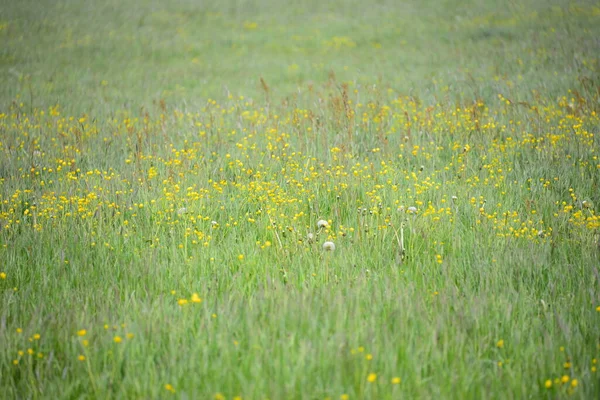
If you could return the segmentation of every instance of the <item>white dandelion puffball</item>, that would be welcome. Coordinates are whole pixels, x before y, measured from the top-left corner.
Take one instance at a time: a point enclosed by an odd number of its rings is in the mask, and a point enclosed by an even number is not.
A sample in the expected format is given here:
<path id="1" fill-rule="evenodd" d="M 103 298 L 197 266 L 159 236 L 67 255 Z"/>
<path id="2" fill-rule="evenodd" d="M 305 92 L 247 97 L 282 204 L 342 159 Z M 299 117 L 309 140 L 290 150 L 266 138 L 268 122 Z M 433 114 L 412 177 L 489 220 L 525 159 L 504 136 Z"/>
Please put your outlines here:
<path id="1" fill-rule="evenodd" d="M 307 239 L 310 243 L 311 242 L 314 240 L 314 234 L 312 233 L 308 233 L 307 235 Z"/>
<path id="2" fill-rule="evenodd" d="M 182 215 L 186 213 L 187 211 L 188 210 L 184 207 L 183 207 L 179 209 L 178 208 L 177 213 L 178 215 Z"/>
<path id="3" fill-rule="evenodd" d="M 453 195 L 452 198 L 453 201 L 457 201 L 458 199 L 459 198 L 455 195 Z"/>
<path id="4" fill-rule="evenodd" d="M 334 251 L 335 249 L 335 245 L 334 243 L 330 241 L 327 241 L 323 243 L 323 250 L 326 251 Z"/>
<path id="5" fill-rule="evenodd" d="M 415 213 L 417 212 L 417 208 L 413 206 L 409 207 L 408 206 L 407 212 L 410 213 Z"/>
<path id="6" fill-rule="evenodd" d="M 317 222 L 317 226 L 319 229 L 326 228 L 329 226 L 328 222 L 325 220 L 320 220 Z"/>

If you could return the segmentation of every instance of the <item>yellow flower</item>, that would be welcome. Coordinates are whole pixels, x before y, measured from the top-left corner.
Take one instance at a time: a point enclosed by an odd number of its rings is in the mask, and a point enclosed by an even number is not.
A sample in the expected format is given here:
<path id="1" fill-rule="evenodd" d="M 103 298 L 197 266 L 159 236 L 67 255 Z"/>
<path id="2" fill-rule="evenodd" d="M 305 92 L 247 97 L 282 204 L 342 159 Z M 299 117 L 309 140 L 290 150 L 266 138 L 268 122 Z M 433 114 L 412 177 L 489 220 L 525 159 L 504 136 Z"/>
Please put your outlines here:
<path id="1" fill-rule="evenodd" d="M 193 293 L 191 299 L 192 302 L 195 303 L 201 303 L 202 301 L 202 300 L 197 293 Z"/>
<path id="2" fill-rule="evenodd" d="M 552 380 L 548 379 L 547 381 L 546 379 L 544 386 L 546 387 L 544 388 L 550 389 L 552 386 Z"/>
<path id="3" fill-rule="evenodd" d="M 122 338 L 119 336 L 115 336 L 113 339 L 114 342 L 117 343 L 117 344 L 122 342 Z"/>
<path id="4" fill-rule="evenodd" d="M 340 396 L 340 400 L 349 400 L 349 395 L 347 394 L 343 394 Z"/>
<path id="5" fill-rule="evenodd" d="M 561 378 L 561 383 L 565 384 L 565 383 L 569 382 L 570 378 L 568 375 L 563 375 Z"/>
<path id="6" fill-rule="evenodd" d="M 17 328 L 16 331 L 17 333 L 21 334 L 23 332 L 22 328 Z"/>
<path id="7" fill-rule="evenodd" d="M 504 346 L 504 340 L 500 339 L 496 344 L 496 347 L 501 348 L 505 347 Z"/>
<path id="8" fill-rule="evenodd" d="M 134 336 L 134 334 L 132 333 L 127 333 L 126 336 L 127 339 L 132 339 Z"/>
<path id="9" fill-rule="evenodd" d="M 14 359 L 13 361 L 13 365 L 18 365 L 19 364 L 19 360 L 18 359 Z"/>
<path id="10" fill-rule="evenodd" d="M 401 382 L 401 378 L 399 377 L 394 377 L 391 379 L 391 383 L 394 384 L 400 384 Z"/>
<path id="11" fill-rule="evenodd" d="M 373 357 L 372 354 L 367 354 L 365 357 L 365 359 L 370 361 L 370 359 L 371 361 Z"/>
<path id="12" fill-rule="evenodd" d="M 79 361 L 85 361 L 86 357 L 83 355 L 79 355 L 78 358 Z"/>
<path id="13" fill-rule="evenodd" d="M 371 383 L 375 382 L 377 378 L 377 375 L 374 373 L 370 373 L 367 378 L 367 381 Z"/>
<path id="14" fill-rule="evenodd" d="M 170 391 L 168 392 L 174 393 L 176 392 L 174 388 L 171 384 L 165 384 L 164 386 L 165 390 Z"/>
<path id="15" fill-rule="evenodd" d="M 224 395 L 220 393 L 216 393 L 214 396 L 214 400 L 225 400 L 225 396 Z"/>
<path id="16" fill-rule="evenodd" d="M 77 334 L 78 336 L 82 337 L 86 335 L 87 331 L 84 329 L 82 329 L 78 331 Z"/>
<path id="17" fill-rule="evenodd" d="M 569 362 L 565 362 L 564 364 L 564 368 L 567 369 L 571 368 L 571 363 Z"/>
<path id="18" fill-rule="evenodd" d="M 2 280 L 6 279 L 7 275 L 5 272 L 0 272 L 0 279 L 4 279 Z"/>
<path id="19" fill-rule="evenodd" d="M 177 303 L 179 304 L 177 305 L 183 306 L 188 304 L 188 300 L 186 299 L 179 299 Z"/>
<path id="20" fill-rule="evenodd" d="M 596 307 L 596 311 L 599 312 L 600 312 L 600 305 Z"/>
<path id="21" fill-rule="evenodd" d="M 35 340 L 39 340 L 41 337 L 42 336 L 38 333 L 37 333 L 33 335 L 33 339 Z"/>
<path id="22" fill-rule="evenodd" d="M 33 355 L 34 353 L 33 349 L 29 348 L 28 347 L 27 352 L 29 355 Z"/>
<path id="23" fill-rule="evenodd" d="M 571 382 L 571 386 L 574 388 L 578 386 L 578 381 L 577 379 L 573 379 Z"/>
<path id="24" fill-rule="evenodd" d="M 81 341 L 83 342 L 82 343 L 84 347 L 87 347 L 89 345 L 89 341 L 85 339 Z"/>
<path id="25" fill-rule="evenodd" d="M 243 254 L 239 254 L 237 258 L 239 259 L 237 260 L 241 260 L 240 261 L 244 259 L 244 255 Z"/>

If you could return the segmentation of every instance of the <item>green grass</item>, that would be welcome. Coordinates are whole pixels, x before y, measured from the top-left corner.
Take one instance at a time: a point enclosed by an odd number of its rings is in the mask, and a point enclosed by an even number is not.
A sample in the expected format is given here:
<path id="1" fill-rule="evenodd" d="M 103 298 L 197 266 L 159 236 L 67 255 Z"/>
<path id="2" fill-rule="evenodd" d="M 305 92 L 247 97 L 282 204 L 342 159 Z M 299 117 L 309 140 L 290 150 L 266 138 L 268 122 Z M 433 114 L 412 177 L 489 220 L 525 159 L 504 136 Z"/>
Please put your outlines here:
<path id="1" fill-rule="evenodd" d="M 595 2 L 530 1 L 498 6 L 493 2 L 361 2 L 317 1 L 291 5 L 266 0 L 214 3 L 133 1 L 5 2 L 0 9 L 0 336 L 0 391 L 8 398 L 149 398 L 250 399 L 547 398 L 597 398 L 600 393 L 600 271 L 600 160 L 598 156 L 600 123 L 600 9 Z M 324 241 L 334 241 L 335 251 L 323 251 Z M 328 228 L 317 228 L 319 219 L 330 221 Z"/>

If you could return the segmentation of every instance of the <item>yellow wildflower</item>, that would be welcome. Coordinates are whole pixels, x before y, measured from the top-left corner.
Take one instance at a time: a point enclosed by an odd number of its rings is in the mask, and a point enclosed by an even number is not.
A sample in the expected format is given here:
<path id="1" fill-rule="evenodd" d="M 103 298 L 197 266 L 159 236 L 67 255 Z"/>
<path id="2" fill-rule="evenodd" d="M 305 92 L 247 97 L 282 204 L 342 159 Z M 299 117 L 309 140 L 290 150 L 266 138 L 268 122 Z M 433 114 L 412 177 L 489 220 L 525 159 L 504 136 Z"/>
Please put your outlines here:
<path id="1" fill-rule="evenodd" d="M 202 301 L 202 300 L 197 293 L 193 293 L 191 299 L 192 302 L 195 303 L 201 303 Z"/>
<path id="2" fill-rule="evenodd" d="M 168 392 L 174 393 L 176 392 L 174 388 L 171 384 L 165 384 L 164 386 L 165 390 L 170 391 Z"/>

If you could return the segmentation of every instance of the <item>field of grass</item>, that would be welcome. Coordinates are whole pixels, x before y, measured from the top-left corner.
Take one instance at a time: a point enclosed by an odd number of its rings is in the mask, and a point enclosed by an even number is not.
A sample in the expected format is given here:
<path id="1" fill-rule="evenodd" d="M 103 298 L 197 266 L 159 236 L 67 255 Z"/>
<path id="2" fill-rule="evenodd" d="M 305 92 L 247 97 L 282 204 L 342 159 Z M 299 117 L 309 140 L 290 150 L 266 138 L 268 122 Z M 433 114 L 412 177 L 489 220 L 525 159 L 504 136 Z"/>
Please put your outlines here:
<path id="1" fill-rule="evenodd" d="M 230 0 L 214 2 L 140 0 L 0 2 L 0 398 L 278 399 L 525 398 L 600 398 L 600 116 L 600 6 L 594 1 L 530 0 L 499 5 L 494 0 L 372 1 L 313 0 L 288 4 L 271 0 Z"/>

